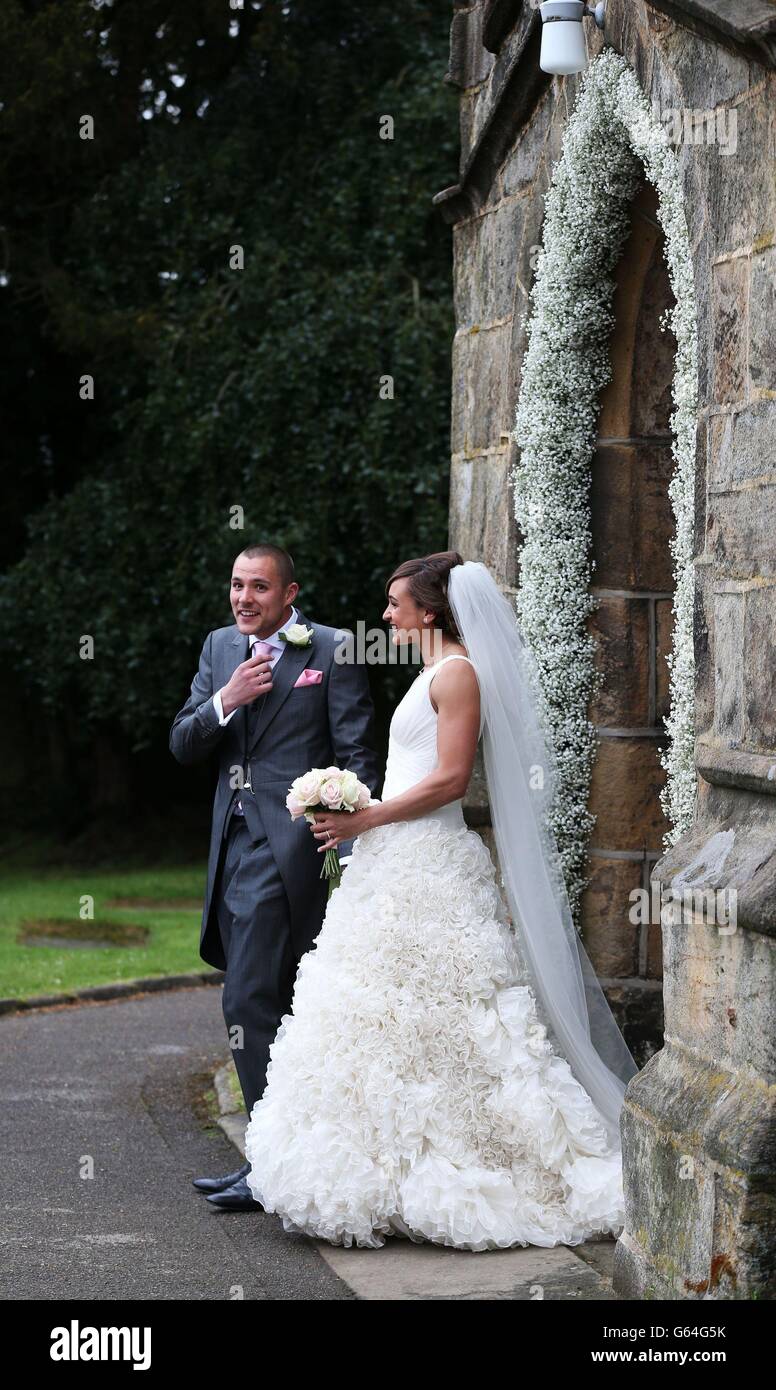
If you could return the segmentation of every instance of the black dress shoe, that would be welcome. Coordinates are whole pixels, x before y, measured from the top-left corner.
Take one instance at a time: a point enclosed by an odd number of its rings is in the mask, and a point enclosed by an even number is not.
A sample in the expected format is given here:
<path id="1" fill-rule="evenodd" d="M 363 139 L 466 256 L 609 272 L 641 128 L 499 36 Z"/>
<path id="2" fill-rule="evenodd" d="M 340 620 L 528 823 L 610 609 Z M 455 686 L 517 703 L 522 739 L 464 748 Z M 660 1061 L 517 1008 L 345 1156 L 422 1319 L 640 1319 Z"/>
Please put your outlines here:
<path id="1" fill-rule="evenodd" d="M 264 1210 L 260 1202 L 254 1199 L 246 1177 L 242 1177 L 230 1187 L 219 1193 L 207 1196 L 206 1200 L 214 1205 L 227 1210 Z"/>
<path id="2" fill-rule="evenodd" d="M 206 1193 L 215 1193 L 220 1192 L 230 1187 L 242 1178 L 244 1178 L 250 1170 L 250 1163 L 246 1162 L 240 1169 L 220 1178 L 196 1178 L 192 1180 L 194 1186 L 199 1190 Z"/>

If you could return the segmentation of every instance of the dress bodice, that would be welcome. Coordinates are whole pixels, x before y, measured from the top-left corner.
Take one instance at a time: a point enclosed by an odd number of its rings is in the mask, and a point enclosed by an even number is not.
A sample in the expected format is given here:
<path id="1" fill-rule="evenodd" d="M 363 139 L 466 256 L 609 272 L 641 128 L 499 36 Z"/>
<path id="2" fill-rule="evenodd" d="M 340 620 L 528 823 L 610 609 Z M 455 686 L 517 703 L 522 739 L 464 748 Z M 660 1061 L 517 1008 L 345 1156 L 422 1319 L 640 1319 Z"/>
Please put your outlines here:
<path id="1" fill-rule="evenodd" d="M 438 765 L 437 742 L 437 713 L 430 699 L 430 688 L 433 678 L 444 663 L 453 659 L 471 660 L 460 653 L 453 653 L 422 669 L 396 708 L 390 723 L 388 752 L 385 779 L 381 798 L 384 802 L 404 792 L 427 776 Z M 453 828 L 465 826 L 461 798 L 427 814 Z"/>

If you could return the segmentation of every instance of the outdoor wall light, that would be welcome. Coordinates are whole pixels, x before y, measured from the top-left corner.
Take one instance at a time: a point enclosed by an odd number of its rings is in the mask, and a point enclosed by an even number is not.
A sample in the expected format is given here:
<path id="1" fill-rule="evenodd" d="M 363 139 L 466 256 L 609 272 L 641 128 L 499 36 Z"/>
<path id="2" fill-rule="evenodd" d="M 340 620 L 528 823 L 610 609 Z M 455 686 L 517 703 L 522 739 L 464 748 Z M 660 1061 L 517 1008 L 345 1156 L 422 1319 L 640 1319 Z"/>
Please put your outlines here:
<path id="1" fill-rule="evenodd" d="M 601 0 L 593 7 L 580 0 L 548 0 L 539 6 L 542 23 L 540 66 L 543 71 L 558 75 L 566 75 L 584 71 L 588 66 L 588 57 L 582 20 L 586 17 L 593 17 L 598 28 L 603 30 L 605 15 L 605 0 Z"/>

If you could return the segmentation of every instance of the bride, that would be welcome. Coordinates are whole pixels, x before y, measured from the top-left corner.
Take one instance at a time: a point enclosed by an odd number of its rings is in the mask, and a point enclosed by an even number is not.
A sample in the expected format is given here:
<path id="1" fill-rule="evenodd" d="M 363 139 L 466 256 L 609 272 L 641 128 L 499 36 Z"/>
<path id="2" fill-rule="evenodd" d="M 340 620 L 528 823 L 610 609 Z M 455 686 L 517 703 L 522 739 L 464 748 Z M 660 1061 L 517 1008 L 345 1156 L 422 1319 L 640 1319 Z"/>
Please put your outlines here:
<path id="1" fill-rule="evenodd" d="M 425 664 L 392 715 L 384 795 L 361 811 L 318 814 L 312 829 L 322 851 L 356 835 L 353 852 L 312 949 L 300 959 L 290 1015 L 284 1015 L 271 1050 L 265 1092 L 253 1107 L 246 1133 L 247 1180 L 255 1201 L 281 1217 L 284 1228 L 346 1246 L 380 1247 L 391 1234 L 471 1250 L 580 1243 L 598 1233 L 620 1234 L 624 1221 L 619 1120 L 625 1085 L 637 1071 L 572 922 L 555 843 L 545 821 L 557 774 L 539 711 L 537 676 L 514 614 L 484 565 L 448 552 L 402 563 L 386 584 L 393 644 L 418 643 Z M 464 821 L 462 807 L 480 736 L 503 890 L 486 844 Z"/>

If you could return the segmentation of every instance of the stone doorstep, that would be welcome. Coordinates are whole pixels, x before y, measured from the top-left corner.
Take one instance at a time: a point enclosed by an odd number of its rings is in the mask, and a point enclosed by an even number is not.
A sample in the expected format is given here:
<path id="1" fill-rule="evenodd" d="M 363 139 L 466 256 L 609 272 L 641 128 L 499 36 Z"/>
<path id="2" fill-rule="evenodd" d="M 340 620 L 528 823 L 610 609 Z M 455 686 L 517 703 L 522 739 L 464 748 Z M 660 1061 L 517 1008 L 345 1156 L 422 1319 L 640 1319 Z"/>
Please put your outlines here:
<path id="1" fill-rule="evenodd" d="M 616 1242 L 613 1237 L 601 1237 L 574 1247 L 519 1247 L 512 1250 L 473 1252 L 391 1237 L 381 1249 L 336 1247 L 324 1241 L 313 1241 L 321 1257 L 361 1300 L 526 1300 L 621 1301 L 611 1286 Z M 235 1110 L 229 1082 L 233 1067 L 230 1060 L 214 1073 L 214 1085 L 220 1109 L 219 1125 L 244 1158 L 244 1138 L 247 1119 L 244 1107 Z"/>

